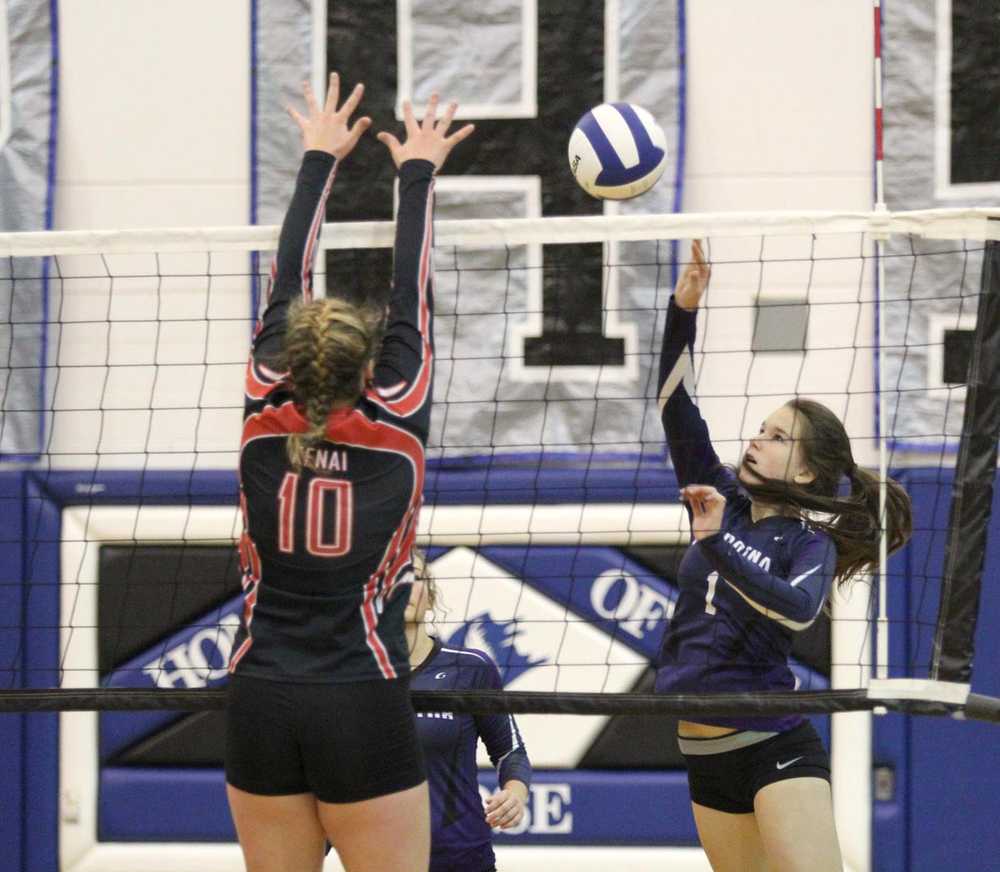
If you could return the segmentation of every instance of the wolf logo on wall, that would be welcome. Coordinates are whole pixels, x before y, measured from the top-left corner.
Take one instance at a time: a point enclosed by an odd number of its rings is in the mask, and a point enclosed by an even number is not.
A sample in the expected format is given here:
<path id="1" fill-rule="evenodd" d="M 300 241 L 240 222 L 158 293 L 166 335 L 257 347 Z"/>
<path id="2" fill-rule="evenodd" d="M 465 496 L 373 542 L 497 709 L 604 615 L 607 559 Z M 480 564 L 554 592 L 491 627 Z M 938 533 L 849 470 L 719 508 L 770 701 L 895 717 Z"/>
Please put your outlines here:
<path id="1" fill-rule="evenodd" d="M 489 613 L 484 611 L 474 617 L 455 632 L 445 643 L 450 646 L 477 649 L 486 652 L 498 666 L 503 684 L 507 685 L 529 670 L 549 662 L 545 657 L 533 658 L 529 652 L 524 653 L 518 649 L 517 642 L 522 633 L 516 621 L 499 622 L 494 620 Z"/>

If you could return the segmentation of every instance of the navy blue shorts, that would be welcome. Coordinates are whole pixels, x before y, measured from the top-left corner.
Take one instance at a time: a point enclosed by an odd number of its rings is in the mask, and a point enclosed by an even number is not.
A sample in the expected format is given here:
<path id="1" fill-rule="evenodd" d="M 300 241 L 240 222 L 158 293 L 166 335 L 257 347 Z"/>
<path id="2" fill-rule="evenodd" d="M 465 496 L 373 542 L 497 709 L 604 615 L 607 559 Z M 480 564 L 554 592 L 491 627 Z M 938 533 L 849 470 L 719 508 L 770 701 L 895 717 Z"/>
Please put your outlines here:
<path id="1" fill-rule="evenodd" d="M 228 687 L 225 767 L 227 782 L 238 789 L 257 795 L 283 795 L 311 793 L 325 803 L 344 803 L 365 800 L 415 787 L 427 779 L 410 698 L 408 678 L 339 684 L 290 683 L 237 674 L 230 677 Z"/>
<path id="2" fill-rule="evenodd" d="M 753 800 L 758 791 L 771 783 L 792 778 L 815 777 L 830 781 L 830 758 L 812 724 L 807 721 L 797 727 L 746 747 L 720 753 L 700 754 L 685 754 L 691 799 L 699 805 L 728 813 L 741 814 L 754 812 Z"/>

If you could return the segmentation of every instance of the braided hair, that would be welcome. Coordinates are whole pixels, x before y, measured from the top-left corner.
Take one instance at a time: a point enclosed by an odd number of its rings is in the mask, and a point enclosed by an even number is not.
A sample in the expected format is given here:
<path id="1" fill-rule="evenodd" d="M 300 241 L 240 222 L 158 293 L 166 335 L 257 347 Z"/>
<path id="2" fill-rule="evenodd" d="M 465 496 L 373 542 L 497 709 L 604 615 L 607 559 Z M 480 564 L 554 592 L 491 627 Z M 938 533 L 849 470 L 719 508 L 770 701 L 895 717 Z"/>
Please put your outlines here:
<path id="1" fill-rule="evenodd" d="M 295 398 L 310 426 L 305 433 L 288 435 L 287 452 L 293 468 L 301 468 L 308 450 L 323 440 L 329 414 L 334 408 L 354 405 L 363 391 L 366 368 L 376 355 L 381 338 L 382 313 L 368 307 L 354 304 L 339 298 L 332 297 L 292 305 L 287 322 L 284 347 L 284 367 L 289 371 Z"/>

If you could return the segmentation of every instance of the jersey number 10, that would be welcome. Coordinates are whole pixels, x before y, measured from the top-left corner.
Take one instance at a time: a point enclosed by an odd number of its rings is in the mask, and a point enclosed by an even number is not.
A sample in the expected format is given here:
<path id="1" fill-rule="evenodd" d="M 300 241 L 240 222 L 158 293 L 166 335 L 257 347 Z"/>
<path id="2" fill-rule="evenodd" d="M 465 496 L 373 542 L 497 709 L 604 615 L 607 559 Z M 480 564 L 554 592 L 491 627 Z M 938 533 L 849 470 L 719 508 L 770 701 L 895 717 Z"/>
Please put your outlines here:
<path id="1" fill-rule="evenodd" d="M 352 540 L 353 497 L 351 482 L 322 478 L 313 478 L 309 483 L 305 509 L 305 548 L 310 555 L 318 557 L 340 557 L 350 552 Z M 295 549 L 296 509 L 300 477 L 299 473 L 287 472 L 278 493 L 279 520 L 278 529 L 278 548 L 283 553 L 293 553 Z M 334 500 L 332 525 L 327 522 L 327 511 L 330 500 Z"/>

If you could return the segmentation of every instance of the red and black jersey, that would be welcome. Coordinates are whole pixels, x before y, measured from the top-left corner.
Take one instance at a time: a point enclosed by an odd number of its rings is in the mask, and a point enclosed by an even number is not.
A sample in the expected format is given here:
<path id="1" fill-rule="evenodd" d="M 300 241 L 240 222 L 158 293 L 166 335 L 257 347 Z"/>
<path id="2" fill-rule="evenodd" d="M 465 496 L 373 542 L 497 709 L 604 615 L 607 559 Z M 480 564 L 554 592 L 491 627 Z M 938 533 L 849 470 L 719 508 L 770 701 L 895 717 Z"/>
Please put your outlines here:
<path id="1" fill-rule="evenodd" d="M 247 371 L 244 421 L 240 459 L 240 486 L 244 528 L 240 547 L 246 605 L 229 666 L 230 671 L 302 682 L 346 682 L 395 677 L 408 672 L 408 653 L 402 628 L 408 585 L 394 592 L 395 583 L 410 572 L 410 558 L 422 496 L 432 389 L 432 251 L 433 163 L 411 159 L 400 170 L 393 285 L 383 343 L 376 363 L 374 383 L 351 409 L 336 409 L 328 418 L 324 441 L 311 449 L 301 469 L 293 468 L 286 455 L 287 435 L 309 429 L 280 364 L 288 305 L 301 295 L 311 300 L 311 272 L 326 202 L 335 174 L 335 160 L 323 151 L 305 153 L 272 268 L 267 305 L 256 331 Z"/>

